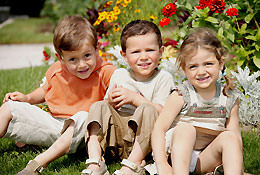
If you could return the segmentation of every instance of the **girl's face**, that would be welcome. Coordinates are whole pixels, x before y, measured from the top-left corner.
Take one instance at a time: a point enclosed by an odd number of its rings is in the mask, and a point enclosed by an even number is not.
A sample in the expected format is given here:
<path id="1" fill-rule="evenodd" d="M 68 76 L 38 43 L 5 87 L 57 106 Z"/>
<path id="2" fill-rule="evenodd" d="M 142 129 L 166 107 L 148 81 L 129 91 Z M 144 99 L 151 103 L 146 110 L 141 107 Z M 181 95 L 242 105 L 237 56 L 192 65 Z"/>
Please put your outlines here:
<path id="1" fill-rule="evenodd" d="M 194 87 L 198 93 L 207 90 L 207 91 L 212 90 L 211 92 L 215 92 L 216 88 L 215 84 L 219 76 L 219 72 L 223 69 L 224 59 L 223 59 L 219 61 L 216 59 L 216 55 L 208 50 L 201 48 L 199 48 L 196 55 L 192 57 L 185 60 L 185 65 L 183 69 L 187 77 L 190 82 Z"/>

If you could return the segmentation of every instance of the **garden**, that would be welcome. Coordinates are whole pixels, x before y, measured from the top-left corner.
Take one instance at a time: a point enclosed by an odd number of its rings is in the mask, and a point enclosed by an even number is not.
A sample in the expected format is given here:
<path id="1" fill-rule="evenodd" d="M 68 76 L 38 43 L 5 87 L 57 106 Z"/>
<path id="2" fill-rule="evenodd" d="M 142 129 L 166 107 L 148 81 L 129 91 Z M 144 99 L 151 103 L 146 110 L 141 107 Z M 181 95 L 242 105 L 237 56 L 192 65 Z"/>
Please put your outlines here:
<path id="1" fill-rule="evenodd" d="M 246 172 L 253 174 L 260 174 L 260 67 L 260 30 L 259 26 L 260 16 L 260 1 L 256 0 L 161 0 L 115 0 L 111 1 L 103 0 L 46 0 L 43 8 L 41 12 L 41 18 L 17 19 L 11 24 L 7 25 L 0 30 L 0 44 L 19 43 L 42 43 L 51 42 L 53 29 L 57 23 L 59 19 L 67 15 L 72 15 L 76 14 L 87 17 L 98 32 L 99 42 L 99 55 L 104 59 L 111 62 L 118 67 L 128 67 L 124 60 L 120 55 L 120 35 L 123 27 L 132 20 L 141 19 L 152 21 L 159 26 L 161 30 L 165 49 L 159 66 L 172 74 L 176 84 L 182 83 L 185 78 L 175 65 L 175 60 L 180 46 L 183 40 L 191 30 L 200 27 L 207 27 L 213 30 L 228 51 L 226 59 L 226 74 L 234 78 L 237 89 L 240 91 L 240 105 L 239 114 L 241 126 L 243 142 L 244 166 Z M 7 92 L 18 91 L 28 93 L 39 86 L 46 70 L 56 59 L 55 54 L 51 48 L 45 47 L 43 51 L 43 66 L 9 70 L 0 70 L 0 98 L 2 99 Z M 22 148 L 16 147 L 15 142 L 6 138 L 0 140 L 0 174 L 14 174 L 25 167 L 28 161 L 32 159 L 38 154 L 46 149 L 45 147 L 27 145 Z M 42 174 L 79 174 L 85 167 L 84 162 L 87 156 L 84 146 L 76 153 L 62 157 L 52 162 Z M 109 171 L 112 172 L 120 167 L 119 160 L 110 160 Z M 17 31 L 18 26 L 20 30 Z"/>

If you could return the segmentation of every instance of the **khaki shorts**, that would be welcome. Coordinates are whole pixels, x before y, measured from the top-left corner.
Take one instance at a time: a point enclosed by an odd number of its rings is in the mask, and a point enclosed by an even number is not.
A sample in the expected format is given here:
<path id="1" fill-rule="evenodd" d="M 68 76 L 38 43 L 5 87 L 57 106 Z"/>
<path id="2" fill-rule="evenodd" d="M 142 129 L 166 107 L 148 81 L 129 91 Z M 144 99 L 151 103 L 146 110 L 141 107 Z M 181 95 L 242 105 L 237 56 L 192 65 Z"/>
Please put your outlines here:
<path id="1" fill-rule="evenodd" d="M 86 143 L 89 136 L 88 131 L 90 128 L 92 122 L 97 122 L 101 127 L 98 134 L 98 139 L 100 143 L 102 150 L 106 150 L 107 147 L 115 147 L 118 152 L 120 158 L 127 158 L 132 150 L 133 145 L 136 138 L 144 154 L 147 155 L 151 150 L 151 133 L 155 122 L 158 116 L 158 113 L 154 106 L 150 104 L 143 104 L 138 107 L 135 111 L 133 115 L 128 115 L 130 114 L 120 112 L 116 110 L 105 100 L 94 103 L 92 106 L 91 106 L 87 123 L 87 129 L 85 137 Z"/>
<path id="2" fill-rule="evenodd" d="M 69 152 L 72 153 L 76 152 L 78 146 L 84 139 L 87 117 L 88 119 L 88 112 L 82 111 L 77 113 L 68 119 L 56 118 L 52 117 L 49 113 L 44 111 L 38 107 L 34 105 L 29 104 L 29 103 L 13 101 L 7 101 L 10 108 L 11 113 L 13 117 L 9 124 L 7 131 L 4 137 L 13 139 L 13 140 L 24 143 L 29 144 L 45 146 L 49 146 L 53 144 L 58 138 L 67 128 L 72 121 L 75 121 L 74 128 L 74 132 Z"/>

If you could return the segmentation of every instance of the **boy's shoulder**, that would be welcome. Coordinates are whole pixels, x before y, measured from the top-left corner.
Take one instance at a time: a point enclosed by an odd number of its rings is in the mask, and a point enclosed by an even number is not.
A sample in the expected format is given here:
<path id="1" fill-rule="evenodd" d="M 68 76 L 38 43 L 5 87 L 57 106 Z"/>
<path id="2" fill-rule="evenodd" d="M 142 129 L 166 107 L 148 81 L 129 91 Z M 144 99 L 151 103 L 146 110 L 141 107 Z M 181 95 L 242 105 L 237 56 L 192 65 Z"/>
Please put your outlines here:
<path id="1" fill-rule="evenodd" d="M 51 65 L 46 72 L 47 73 L 45 73 L 47 78 L 50 77 L 51 77 L 57 73 L 62 71 L 62 66 L 60 62 L 61 61 L 57 61 Z"/>

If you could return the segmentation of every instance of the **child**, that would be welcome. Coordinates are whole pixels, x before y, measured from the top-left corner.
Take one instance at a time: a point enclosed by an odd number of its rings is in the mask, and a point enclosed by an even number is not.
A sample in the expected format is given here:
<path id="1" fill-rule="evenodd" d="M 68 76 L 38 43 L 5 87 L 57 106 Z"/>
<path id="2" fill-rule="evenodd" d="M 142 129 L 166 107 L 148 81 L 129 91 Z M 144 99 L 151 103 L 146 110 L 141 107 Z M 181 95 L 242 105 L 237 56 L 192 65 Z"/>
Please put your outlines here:
<path id="1" fill-rule="evenodd" d="M 171 74 L 158 68 L 159 61 L 163 51 L 161 34 L 157 26 L 153 22 L 142 20 L 135 20 L 126 25 L 121 34 L 121 45 L 122 49 L 121 54 L 124 57 L 130 68 L 129 70 L 121 68 L 116 70 L 112 76 L 106 96 L 107 100 L 95 103 L 91 107 L 87 124 L 86 138 L 89 158 L 86 162 L 88 168 L 83 170 L 82 174 L 106 174 L 107 172 L 102 155 L 106 148 L 115 148 L 119 156 L 123 159 L 122 164 L 124 166 L 113 174 L 145 174 L 143 158 L 151 151 L 150 138 L 151 132 L 157 116 L 161 109 L 173 86 L 173 80 Z"/>
<path id="2" fill-rule="evenodd" d="M 177 87 L 169 97 L 166 102 L 165 106 L 157 120 L 152 133 L 152 147 L 157 168 L 160 174 L 189 174 L 189 172 L 204 173 L 211 172 L 223 162 L 225 175 L 230 174 L 235 175 L 242 174 L 243 169 L 242 141 L 240 132 L 238 112 L 239 106 L 238 95 L 233 89 L 230 79 L 225 75 L 226 83 L 224 87 L 217 81 L 224 65 L 224 50 L 216 36 L 209 29 L 201 29 L 189 35 L 182 43 L 177 61 L 187 77 L 187 81 Z M 171 159 L 172 167 L 168 164 L 164 148 L 166 143 L 170 143 Z M 172 123 L 175 128 L 169 133 L 167 133 L 165 142 L 165 133 L 170 128 Z"/>
<path id="3" fill-rule="evenodd" d="M 91 104 L 97 101 L 102 100 L 109 84 L 110 78 L 115 68 L 110 64 L 98 57 L 97 42 L 97 38 L 95 30 L 87 20 L 78 16 L 70 16 L 62 19 L 58 24 L 55 30 L 53 42 L 57 55 L 59 61 L 55 63 L 47 70 L 46 75 L 47 80 L 43 86 L 26 95 L 19 92 L 7 93 L 4 99 L 4 103 L 0 109 L 0 116 L 1 120 L 0 127 L 0 137 L 7 137 L 28 144 L 42 145 L 51 147 L 43 153 L 39 155 L 33 160 L 29 162 L 25 169 L 17 174 L 37 174 L 52 161 L 62 156 L 68 152 L 72 153 L 75 152 L 80 142 L 84 140 L 85 127 L 89 109 Z M 31 104 L 41 103 L 45 101 L 50 109 L 49 113 Z"/>

